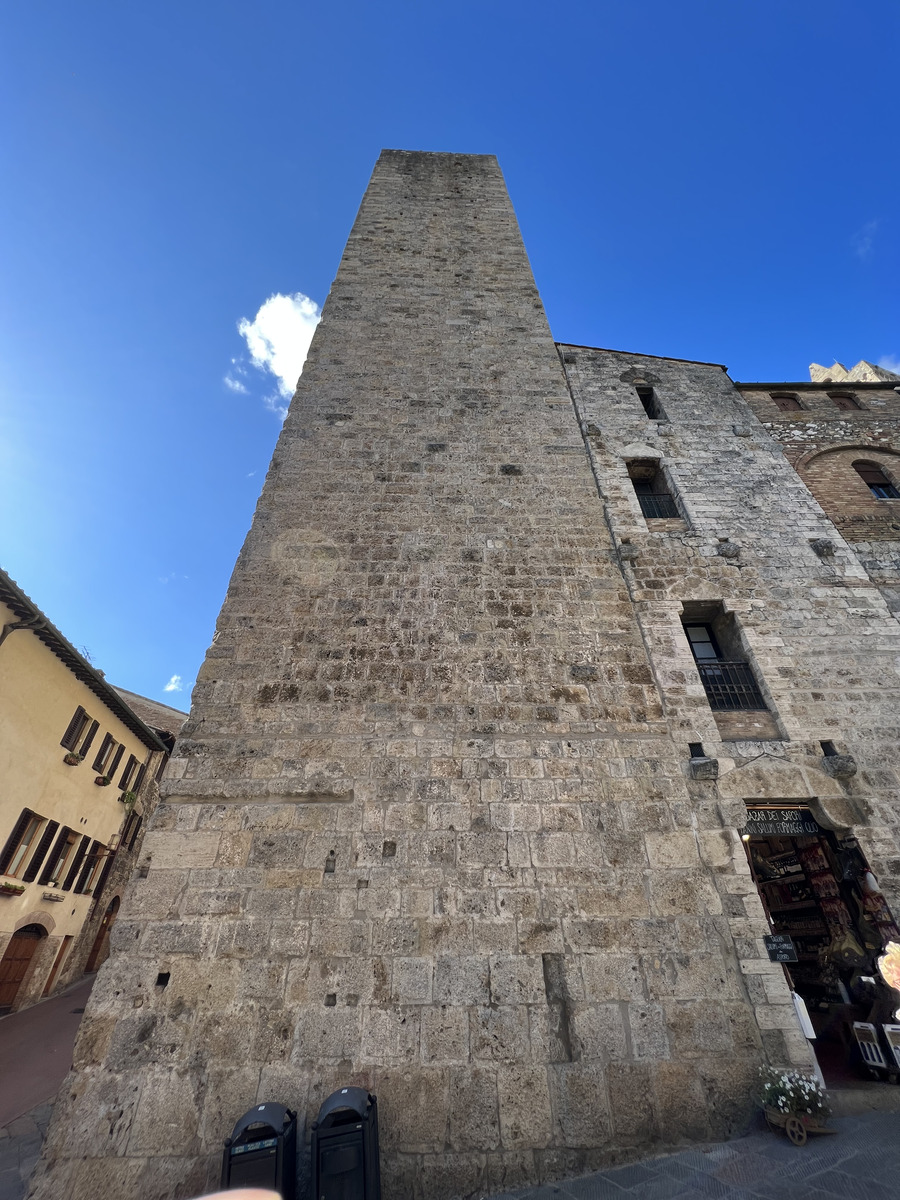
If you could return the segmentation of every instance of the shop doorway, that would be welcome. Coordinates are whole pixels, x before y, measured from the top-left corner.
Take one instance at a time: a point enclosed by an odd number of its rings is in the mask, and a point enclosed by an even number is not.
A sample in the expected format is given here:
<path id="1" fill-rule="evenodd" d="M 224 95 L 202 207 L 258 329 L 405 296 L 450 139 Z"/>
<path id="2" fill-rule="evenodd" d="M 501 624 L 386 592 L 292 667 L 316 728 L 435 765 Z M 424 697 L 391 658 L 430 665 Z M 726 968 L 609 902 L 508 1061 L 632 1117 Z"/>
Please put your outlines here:
<path id="1" fill-rule="evenodd" d="M 773 935 L 766 940 L 771 958 L 782 963 L 791 990 L 804 1001 L 815 1036 L 814 1048 L 827 1083 L 838 1084 L 871 1072 L 860 1049 L 860 1024 L 875 1026 L 888 1068 L 897 1066 L 883 1026 L 893 1024 L 896 999 L 880 978 L 875 962 L 889 940 L 900 941 L 900 932 L 855 838 L 843 838 L 820 826 L 806 806 L 748 806 L 748 822 L 742 834 L 750 865 Z"/>
<path id="2" fill-rule="evenodd" d="M 108 906 L 102 919 L 90 953 L 85 966 L 85 973 L 91 973 L 96 971 L 108 955 L 110 931 L 120 905 L 120 898 L 115 896 Z"/>
<path id="3" fill-rule="evenodd" d="M 15 1003 L 19 991 L 40 941 L 47 936 L 47 932 L 41 925 L 29 924 L 13 934 L 0 961 L 0 1014 L 9 1012 Z"/>

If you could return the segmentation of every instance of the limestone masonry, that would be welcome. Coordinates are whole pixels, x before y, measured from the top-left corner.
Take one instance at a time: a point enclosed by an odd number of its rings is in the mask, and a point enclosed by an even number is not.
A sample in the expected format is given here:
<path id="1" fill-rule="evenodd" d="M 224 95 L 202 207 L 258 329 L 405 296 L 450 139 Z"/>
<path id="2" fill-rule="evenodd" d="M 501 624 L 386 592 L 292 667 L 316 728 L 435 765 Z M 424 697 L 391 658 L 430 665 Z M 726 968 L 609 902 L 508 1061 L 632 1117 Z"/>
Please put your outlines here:
<path id="1" fill-rule="evenodd" d="M 274 1099 L 298 1109 L 306 1127 L 334 1088 L 358 1083 L 379 1097 L 385 1200 L 448 1200 L 583 1171 L 652 1145 L 729 1134 L 749 1112 L 760 1064 L 810 1064 L 781 964 L 769 961 L 762 938 L 771 931 L 741 838 L 751 806 L 807 808 L 820 827 L 857 844 L 894 913 L 900 912 L 896 753 L 900 648 L 900 500 L 877 497 L 854 465 L 861 455 L 891 478 L 899 465 L 900 399 L 890 378 L 850 385 L 857 409 L 835 408 L 832 385 L 735 385 L 720 366 L 554 343 L 495 158 L 386 151 L 379 159 L 345 250 L 255 513 L 113 937 L 114 954 L 99 974 L 32 1194 L 35 1199 L 185 1200 L 216 1181 L 223 1137 L 250 1104 Z M 708 631 L 723 667 L 707 667 L 685 624 Z"/>

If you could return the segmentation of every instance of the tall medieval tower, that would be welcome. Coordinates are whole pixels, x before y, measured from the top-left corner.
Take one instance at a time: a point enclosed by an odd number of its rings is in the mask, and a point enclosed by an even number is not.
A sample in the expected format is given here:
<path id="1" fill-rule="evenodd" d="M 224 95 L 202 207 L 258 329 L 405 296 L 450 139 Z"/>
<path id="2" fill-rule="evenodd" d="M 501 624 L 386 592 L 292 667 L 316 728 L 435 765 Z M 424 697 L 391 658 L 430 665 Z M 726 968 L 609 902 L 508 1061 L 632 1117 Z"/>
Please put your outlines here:
<path id="1" fill-rule="evenodd" d="M 722 750 L 732 731 L 715 726 L 687 654 L 661 628 L 677 608 L 671 588 L 710 604 L 738 569 L 711 531 L 662 578 L 651 556 L 641 576 L 641 530 L 617 536 L 603 454 L 634 439 L 605 400 L 647 371 L 626 355 L 608 367 L 556 349 L 495 158 L 388 151 L 381 155 L 356 219 L 234 575 L 115 938 L 116 952 L 98 979 L 34 1196 L 188 1198 L 214 1182 L 221 1142 L 242 1110 L 263 1099 L 286 1102 L 308 1120 L 335 1087 L 359 1083 L 379 1096 L 386 1199 L 456 1197 L 585 1169 L 643 1145 L 726 1133 L 743 1110 L 761 1060 L 807 1062 L 780 968 L 766 959 L 759 935 L 766 930 L 739 837 L 746 793 L 785 794 L 757 762 L 750 782 L 719 791 L 713 774 L 688 770 L 688 739 Z M 733 439 L 732 422 L 754 420 L 722 370 L 701 365 L 686 383 L 722 406 L 708 437 Z M 821 570 L 807 540 L 829 524 L 809 497 L 795 558 L 781 572 Z M 745 604 L 748 625 L 769 593 L 758 571 Z M 765 478 L 791 471 L 772 451 Z M 847 791 L 828 779 L 838 804 Z"/>

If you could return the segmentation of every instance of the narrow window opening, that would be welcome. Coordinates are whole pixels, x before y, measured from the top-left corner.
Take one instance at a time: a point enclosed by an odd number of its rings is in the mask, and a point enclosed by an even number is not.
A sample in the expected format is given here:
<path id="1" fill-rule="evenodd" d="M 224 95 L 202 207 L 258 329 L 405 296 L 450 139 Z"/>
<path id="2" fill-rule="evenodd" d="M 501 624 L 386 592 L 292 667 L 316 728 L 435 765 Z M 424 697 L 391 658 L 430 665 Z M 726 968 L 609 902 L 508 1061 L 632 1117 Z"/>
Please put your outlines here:
<path id="1" fill-rule="evenodd" d="M 702 743 L 689 743 L 688 747 L 690 756 L 693 759 L 703 758 L 706 757 Z"/>
<path id="2" fill-rule="evenodd" d="M 848 392 L 835 392 L 827 394 L 837 408 L 842 411 L 853 411 L 860 410 L 862 406 L 853 394 Z"/>
<path id="3" fill-rule="evenodd" d="M 900 492 L 878 465 L 872 462 L 858 461 L 852 464 L 856 471 L 867 485 L 874 496 L 881 499 L 900 499 Z"/>
<path id="4" fill-rule="evenodd" d="M 681 516 L 671 492 L 664 473 L 656 460 L 635 460 L 628 463 L 627 468 L 644 518 L 677 518 Z"/>
<path id="5" fill-rule="evenodd" d="M 655 392 L 654 388 L 649 386 L 637 386 L 636 391 L 640 401 L 648 418 L 656 420 L 667 420 Z"/>
<path id="6" fill-rule="evenodd" d="M 802 411 L 802 406 L 797 395 L 792 393 L 771 393 L 770 395 L 777 408 L 783 411 Z"/>
<path id="7" fill-rule="evenodd" d="M 166 971 L 167 972 L 159 972 L 156 981 L 156 986 L 163 988 L 167 986 L 170 980 L 170 972 Z"/>
<path id="8" fill-rule="evenodd" d="M 748 711 L 767 711 L 767 706 L 761 693 L 751 665 L 746 659 L 733 616 L 719 611 L 698 613 L 697 619 L 684 618 L 683 627 L 711 708 L 717 712 Z"/>
<path id="9" fill-rule="evenodd" d="M 829 740 L 824 741 L 820 741 L 820 745 L 822 752 L 825 757 L 832 757 L 837 756 L 838 753 L 833 742 Z"/>

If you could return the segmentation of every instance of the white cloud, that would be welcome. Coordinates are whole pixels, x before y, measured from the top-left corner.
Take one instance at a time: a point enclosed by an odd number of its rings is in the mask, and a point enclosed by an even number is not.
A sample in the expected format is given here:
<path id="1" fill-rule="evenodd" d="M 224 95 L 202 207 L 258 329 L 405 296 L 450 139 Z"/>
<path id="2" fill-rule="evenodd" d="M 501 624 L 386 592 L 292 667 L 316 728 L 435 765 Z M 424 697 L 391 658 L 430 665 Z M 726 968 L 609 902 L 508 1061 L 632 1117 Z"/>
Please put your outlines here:
<path id="1" fill-rule="evenodd" d="M 876 218 L 865 223 L 850 239 L 850 243 L 858 257 L 863 260 L 869 259 L 873 251 L 874 237 L 880 223 Z"/>
<path id="2" fill-rule="evenodd" d="M 170 679 L 168 683 L 164 686 L 163 691 L 168 693 L 171 692 L 181 692 L 183 688 L 182 676 L 175 674 Z"/>
<path id="3" fill-rule="evenodd" d="M 878 359 L 878 366 L 895 374 L 900 374 L 900 356 L 894 355 L 885 355 Z"/>
<path id="4" fill-rule="evenodd" d="M 236 393 L 247 394 L 248 390 L 240 381 L 235 379 L 230 375 L 226 375 L 223 381 L 228 388 Z"/>
<path id="5" fill-rule="evenodd" d="M 311 298 L 299 292 L 292 295 L 276 294 L 270 296 L 260 308 L 252 322 L 244 317 L 238 324 L 238 331 L 245 340 L 254 366 L 275 376 L 278 381 L 278 394 L 265 398 L 265 406 L 283 419 L 287 410 L 286 402 L 292 395 L 306 359 L 310 343 L 321 316 L 320 308 Z"/>

